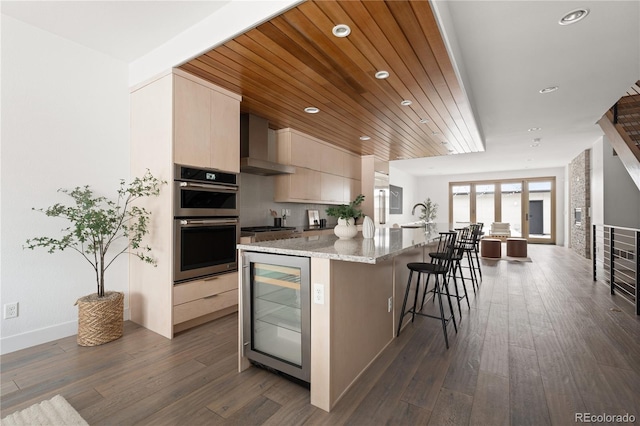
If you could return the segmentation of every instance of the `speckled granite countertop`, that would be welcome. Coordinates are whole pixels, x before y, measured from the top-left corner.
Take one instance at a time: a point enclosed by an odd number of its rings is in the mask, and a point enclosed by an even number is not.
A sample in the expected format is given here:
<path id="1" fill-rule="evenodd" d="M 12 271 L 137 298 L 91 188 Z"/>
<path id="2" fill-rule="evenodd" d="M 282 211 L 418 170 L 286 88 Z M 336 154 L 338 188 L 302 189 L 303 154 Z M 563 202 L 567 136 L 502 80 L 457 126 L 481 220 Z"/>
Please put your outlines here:
<path id="1" fill-rule="evenodd" d="M 360 231 L 355 238 L 348 240 L 339 240 L 335 235 L 327 235 L 251 243 L 247 244 L 238 244 L 237 248 L 242 250 L 278 254 L 322 258 L 345 261 L 373 264 L 385 261 L 411 249 L 423 246 L 438 238 L 439 227 L 448 231 L 448 224 L 436 225 L 427 232 L 422 228 L 377 228 L 374 239 L 364 239 Z"/>

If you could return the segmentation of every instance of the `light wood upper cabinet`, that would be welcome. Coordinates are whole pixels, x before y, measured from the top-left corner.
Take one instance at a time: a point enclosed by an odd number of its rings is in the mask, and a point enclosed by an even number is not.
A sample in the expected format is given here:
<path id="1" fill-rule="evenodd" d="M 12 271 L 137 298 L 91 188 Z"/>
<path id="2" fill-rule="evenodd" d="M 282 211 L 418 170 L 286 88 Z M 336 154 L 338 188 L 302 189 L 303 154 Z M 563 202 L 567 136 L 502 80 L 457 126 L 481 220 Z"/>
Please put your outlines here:
<path id="1" fill-rule="evenodd" d="M 321 199 L 328 202 L 339 203 L 344 203 L 344 193 L 343 189 L 344 181 L 344 177 L 328 173 L 321 173 L 321 186 L 320 184 L 321 192 Z"/>
<path id="2" fill-rule="evenodd" d="M 291 129 L 281 129 L 276 132 L 277 158 L 278 162 L 296 167 L 296 174 L 276 176 L 275 201 L 280 202 L 313 202 L 327 204 L 336 204 L 349 203 L 359 193 L 360 181 L 360 157 L 325 142 Z"/>
<path id="3" fill-rule="evenodd" d="M 200 84 L 179 76 L 174 76 L 174 158 L 176 163 L 193 166 L 210 167 L 211 147 L 210 143 L 211 137 L 211 90 Z"/>
<path id="4" fill-rule="evenodd" d="M 211 90 L 211 168 L 238 173 L 240 172 L 240 100 L 219 92 Z"/>
<path id="5" fill-rule="evenodd" d="M 186 77 L 179 75 L 174 75 L 174 161 L 180 164 L 212 168 L 229 172 L 239 173 L 240 164 L 240 97 L 194 77 Z"/>

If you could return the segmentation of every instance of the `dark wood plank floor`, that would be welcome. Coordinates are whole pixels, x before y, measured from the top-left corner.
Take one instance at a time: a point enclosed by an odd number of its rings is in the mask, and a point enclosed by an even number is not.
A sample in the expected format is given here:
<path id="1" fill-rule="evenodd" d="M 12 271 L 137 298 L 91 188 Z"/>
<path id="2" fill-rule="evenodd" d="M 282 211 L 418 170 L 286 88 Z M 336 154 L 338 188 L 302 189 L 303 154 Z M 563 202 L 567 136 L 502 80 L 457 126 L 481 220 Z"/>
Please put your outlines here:
<path id="1" fill-rule="evenodd" d="M 59 394 L 63 395 L 90 424 L 131 425 L 135 424 L 174 425 L 223 424 L 261 425 L 338 424 L 369 425 L 387 424 L 398 425 L 517 425 L 574 424 L 575 413 L 635 415 L 640 418 L 640 320 L 626 301 L 609 295 L 607 287 L 591 280 L 590 262 L 559 246 L 528 246 L 532 262 L 483 261 L 484 279 L 476 296 L 470 295 L 471 310 L 464 303 L 458 334 L 449 326 L 450 350 L 446 350 L 439 322 L 419 317 L 382 354 L 329 414 L 310 405 L 308 390 L 268 372 L 254 368 L 237 374 L 237 319 L 233 315 L 186 332 L 170 341 L 127 321 L 123 339 L 95 348 L 78 347 L 72 337 L 1 356 L 1 416 Z"/>

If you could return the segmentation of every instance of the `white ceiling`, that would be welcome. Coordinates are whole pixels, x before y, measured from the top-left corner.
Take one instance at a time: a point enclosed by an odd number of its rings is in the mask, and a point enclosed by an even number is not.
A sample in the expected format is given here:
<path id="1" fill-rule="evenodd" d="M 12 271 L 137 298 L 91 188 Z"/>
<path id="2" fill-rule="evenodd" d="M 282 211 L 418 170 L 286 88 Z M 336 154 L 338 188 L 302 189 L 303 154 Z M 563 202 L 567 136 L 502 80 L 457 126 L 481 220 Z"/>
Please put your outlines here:
<path id="1" fill-rule="evenodd" d="M 43 1 L 6 1 L 1 2 L 2 13 L 62 37 L 129 63 L 154 49 L 215 12 L 230 1 Z"/>
<path id="2" fill-rule="evenodd" d="M 486 152 L 394 162 L 394 166 L 414 175 L 450 174 L 454 170 L 458 173 L 563 167 L 583 150 L 591 146 L 603 133 L 595 123 L 640 77 L 640 1 L 521 1 L 468 1 L 450 0 L 435 2 L 436 11 L 486 142 Z M 65 2 L 12 2 L 2 1 L 2 13 L 130 63 L 215 12 L 229 1 L 150 1 L 128 2 L 107 1 Z M 565 13 L 580 7 L 591 9 L 589 15 L 580 23 L 561 27 L 557 22 Z M 549 94 L 538 94 L 539 89 L 558 85 L 559 90 Z M 540 147 L 529 147 L 534 138 L 540 138 Z M 531 127 L 541 127 L 540 131 L 528 132 Z"/>

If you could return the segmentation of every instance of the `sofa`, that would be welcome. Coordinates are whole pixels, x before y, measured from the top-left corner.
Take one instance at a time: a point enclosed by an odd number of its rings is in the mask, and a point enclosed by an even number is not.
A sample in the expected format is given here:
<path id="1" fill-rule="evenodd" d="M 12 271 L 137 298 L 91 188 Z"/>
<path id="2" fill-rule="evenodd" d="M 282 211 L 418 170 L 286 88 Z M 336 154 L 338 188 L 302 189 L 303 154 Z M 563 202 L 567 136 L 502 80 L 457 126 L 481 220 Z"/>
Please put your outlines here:
<path id="1" fill-rule="evenodd" d="M 511 236 L 510 223 L 498 222 L 492 222 L 489 233 L 486 237 L 492 238 L 496 238 L 505 239 Z"/>

